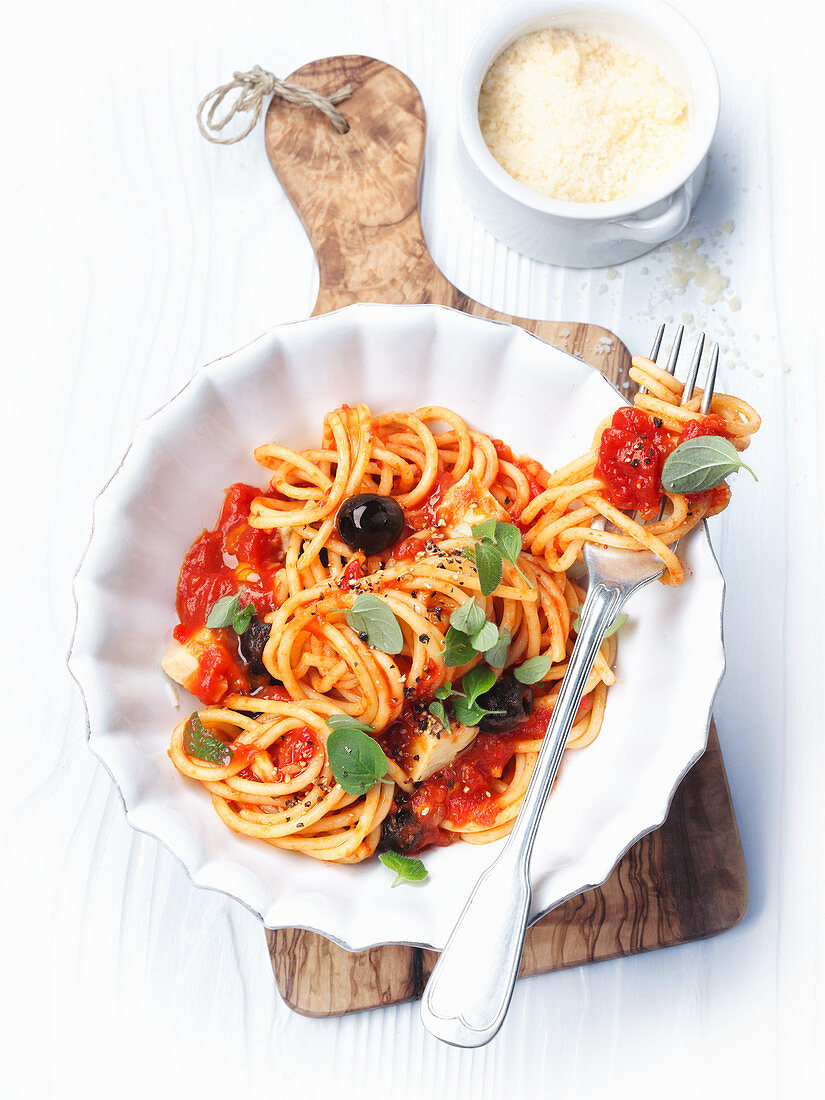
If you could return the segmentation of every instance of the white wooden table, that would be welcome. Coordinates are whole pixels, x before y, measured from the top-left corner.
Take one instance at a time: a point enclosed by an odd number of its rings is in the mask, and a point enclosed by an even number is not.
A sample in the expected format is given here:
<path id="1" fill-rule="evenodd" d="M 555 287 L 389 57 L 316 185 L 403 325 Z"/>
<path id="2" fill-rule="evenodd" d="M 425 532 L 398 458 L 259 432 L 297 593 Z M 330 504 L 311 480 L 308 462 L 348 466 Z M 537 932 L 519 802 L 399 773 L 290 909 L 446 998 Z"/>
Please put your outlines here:
<path id="1" fill-rule="evenodd" d="M 264 1095 L 460 1096 L 720 1096 L 813 1095 L 822 1079 L 825 865 L 825 753 L 819 693 L 825 670 L 821 573 L 823 447 L 817 432 L 823 408 L 821 52 L 805 0 L 681 0 L 718 60 L 725 104 L 708 186 L 683 241 L 702 239 L 688 264 L 668 246 L 613 273 L 565 271 L 530 263 L 487 236 L 461 203 L 451 173 L 455 81 L 467 43 L 496 0 L 235 1 L 149 0 L 130 8 L 100 0 L 16 7 L 2 40 L 5 97 L 2 186 L 4 571 L 5 773 L 0 800 L 4 1022 L 0 1030 L 3 1095 L 15 1098 L 233 1096 L 252 1087 Z M 478 299 L 514 314 L 601 322 L 635 348 L 646 349 L 656 319 L 687 316 L 723 339 L 723 383 L 762 409 L 766 423 L 751 452 L 760 484 L 739 478 L 732 507 L 712 530 L 729 584 L 725 623 L 730 666 L 715 709 L 750 868 L 753 904 L 743 925 L 715 940 L 520 983 L 507 1024 L 492 1045 L 472 1053 L 446 1048 L 422 1031 L 416 1005 L 315 1022 L 290 1014 L 275 993 L 261 928 L 253 916 L 222 896 L 193 889 L 169 853 L 128 829 L 113 785 L 86 749 L 81 704 L 63 664 L 74 620 L 70 580 L 87 538 L 93 496 L 117 463 L 138 421 L 175 393 L 200 364 L 240 346 L 274 323 L 307 315 L 315 296 L 310 248 L 266 161 L 261 135 L 227 150 L 205 144 L 194 127 L 194 106 L 207 89 L 257 62 L 283 75 L 316 56 L 368 53 L 398 65 L 420 86 L 430 121 L 423 217 L 434 255 L 452 281 Z M 694 280 L 676 290 L 696 256 L 705 256 L 729 282 L 715 303 Z"/>

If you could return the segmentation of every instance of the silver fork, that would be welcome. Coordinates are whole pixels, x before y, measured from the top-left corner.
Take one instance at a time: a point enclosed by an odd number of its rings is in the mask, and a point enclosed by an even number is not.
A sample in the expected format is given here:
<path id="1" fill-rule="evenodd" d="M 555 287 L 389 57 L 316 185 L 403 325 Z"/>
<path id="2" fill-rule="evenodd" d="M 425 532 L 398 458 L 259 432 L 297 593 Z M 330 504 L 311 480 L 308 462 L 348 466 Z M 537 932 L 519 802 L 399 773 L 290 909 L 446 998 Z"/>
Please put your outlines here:
<path id="1" fill-rule="evenodd" d="M 631 551 L 588 543 L 583 550 L 589 581 L 578 634 L 529 787 L 516 821 L 498 857 L 478 880 L 438 960 L 423 995 L 421 1010 L 422 1022 L 433 1035 L 456 1046 L 477 1047 L 491 1040 L 502 1024 L 510 1002 L 522 954 L 532 896 L 529 873 L 531 855 L 540 819 L 557 773 L 592 667 L 606 632 L 627 600 L 638 590 L 663 574 L 664 566 L 660 558 L 648 551 Z M 686 404 L 693 395 L 705 341 L 703 332 L 696 343 L 681 404 Z M 714 344 L 702 404 L 702 412 L 709 411 L 718 364 L 719 348 Z M 666 368 L 675 373 L 684 327 L 679 326 Z M 659 356 L 665 325 L 659 327 L 650 357 L 655 361 Z"/>

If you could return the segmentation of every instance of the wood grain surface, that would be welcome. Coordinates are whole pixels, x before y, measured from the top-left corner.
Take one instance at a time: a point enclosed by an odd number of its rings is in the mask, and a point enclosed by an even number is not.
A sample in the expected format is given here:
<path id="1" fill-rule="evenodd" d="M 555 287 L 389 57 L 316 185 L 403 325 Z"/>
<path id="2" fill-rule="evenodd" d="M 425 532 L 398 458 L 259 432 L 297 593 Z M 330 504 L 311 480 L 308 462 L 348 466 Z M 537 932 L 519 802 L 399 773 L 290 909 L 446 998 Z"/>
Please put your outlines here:
<path id="1" fill-rule="evenodd" d="M 319 288 L 314 315 L 357 302 L 438 303 L 493 320 L 514 323 L 596 367 L 617 385 L 628 382 L 629 354 L 619 339 L 601 326 L 511 317 L 482 305 L 456 289 L 434 264 L 423 235 L 418 204 L 425 136 L 424 108 L 416 87 L 402 72 L 376 59 L 354 56 L 330 58 L 304 66 L 288 78 L 327 94 L 349 83 L 354 93 L 341 107 L 351 126 L 343 136 L 333 130 L 324 116 L 273 98 L 266 119 L 266 147 L 272 166 L 307 231 L 319 264 Z M 603 886 L 564 903 L 529 930 L 520 973 L 522 977 L 703 938 L 733 927 L 745 914 L 748 903 L 747 874 L 718 742 L 712 729 L 707 753 L 680 786 L 665 827 L 634 844 Z M 354 954 L 309 931 L 295 929 L 266 932 L 277 984 L 287 1004 L 305 1015 L 330 1016 L 419 998 L 436 958 L 435 952 L 392 945 Z"/>

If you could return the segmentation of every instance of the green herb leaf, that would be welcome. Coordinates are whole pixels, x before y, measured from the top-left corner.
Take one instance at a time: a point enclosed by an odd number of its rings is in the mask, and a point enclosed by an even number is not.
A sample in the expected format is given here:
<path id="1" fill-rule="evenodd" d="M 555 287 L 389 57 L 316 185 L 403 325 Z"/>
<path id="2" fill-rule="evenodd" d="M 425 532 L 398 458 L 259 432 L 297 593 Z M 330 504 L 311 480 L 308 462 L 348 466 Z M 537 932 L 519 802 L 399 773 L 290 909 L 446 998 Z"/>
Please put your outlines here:
<path id="1" fill-rule="evenodd" d="M 494 541 L 503 556 L 515 565 L 522 548 L 522 540 L 521 533 L 515 525 L 498 521 L 495 526 Z"/>
<path id="2" fill-rule="evenodd" d="M 498 630 L 495 624 L 491 622 L 485 622 L 479 631 L 473 634 L 471 640 L 471 644 L 476 651 L 482 652 L 496 645 L 498 638 Z"/>
<path id="3" fill-rule="evenodd" d="M 450 625 L 456 629 L 468 635 L 473 635 L 482 628 L 486 620 L 485 612 L 475 599 L 471 598 L 459 606 L 452 614 L 450 618 Z"/>
<path id="4" fill-rule="evenodd" d="M 455 696 L 451 701 L 453 711 L 457 720 L 463 725 L 468 726 L 476 726 L 488 712 L 476 703 L 470 703 L 462 696 Z"/>
<path id="5" fill-rule="evenodd" d="M 366 633 L 371 646 L 383 652 L 394 655 L 400 653 L 403 648 L 403 635 L 397 619 L 387 604 L 374 594 L 360 594 L 355 600 L 352 607 L 346 614 L 346 623 L 358 634 Z"/>
<path id="6" fill-rule="evenodd" d="M 457 721 L 466 726 L 477 726 L 485 716 L 503 714 L 502 710 L 491 710 L 484 707 L 477 700 L 471 704 L 463 695 L 455 695 L 451 701 L 452 708 Z"/>
<path id="7" fill-rule="evenodd" d="M 341 728 L 346 728 L 359 730 L 374 735 L 376 731 L 372 727 L 349 715 L 344 713 L 337 713 L 329 716 L 326 720 L 326 725 L 333 730 Z"/>
<path id="8" fill-rule="evenodd" d="M 449 719 L 443 702 L 435 700 L 429 704 L 428 712 L 433 715 L 441 724 L 445 729 L 449 729 Z"/>
<path id="9" fill-rule="evenodd" d="M 379 780 L 383 779 L 387 774 L 388 764 L 387 758 L 376 741 L 365 732 L 353 727 L 341 727 L 333 730 L 327 740 L 327 756 L 336 782 L 349 794 L 358 795 L 364 794 Z"/>
<path id="10" fill-rule="evenodd" d="M 482 595 L 487 596 L 491 595 L 501 582 L 503 571 L 502 557 L 498 547 L 489 542 L 481 541 L 473 549 L 473 558 L 477 572 Z"/>
<path id="11" fill-rule="evenodd" d="M 625 613 L 619 613 L 605 632 L 603 637 L 606 638 L 617 632 L 620 628 L 628 619 L 628 615 Z"/>
<path id="12" fill-rule="evenodd" d="M 552 666 L 552 657 L 540 655 L 527 660 L 520 666 L 514 670 L 514 676 L 521 683 L 527 685 L 538 683 L 546 674 Z"/>
<path id="13" fill-rule="evenodd" d="M 522 549 L 522 535 L 515 525 L 498 521 L 496 525 L 495 542 L 503 557 L 513 564 L 520 575 L 531 588 L 535 588 L 535 582 L 526 576 L 518 564 L 518 557 Z"/>
<path id="14" fill-rule="evenodd" d="M 206 621 L 206 626 L 211 629 L 223 628 L 232 626 L 234 619 L 240 611 L 240 601 L 237 594 L 222 597 L 213 604 Z"/>
<path id="15" fill-rule="evenodd" d="M 233 617 L 232 626 L 235 632 L 240 636 L 244 634 L 255 614 L 256 609 L 251 602 Z"/>
<path id="16" fill-rule="evenodd" d="M 453 693 L 453 687 L 451 683 L 448 683 L 443 685 L 435 691 L 435 697 L 439 700 L 443 701 L 449 698 Z"/>
<path id="17" fill-rule="evenodd" d="M 409 857 L 393 851 L 389 851 L 380 854 L 379 859 L 387 868 L 395 873 L 396 877 L 391 885 L 395 888 L 401 881 L 415 882 L 422 881 L 428 877 L 428 873 L 423 863 L 420 859 Z"/>
<path id="18" fill-rule="evenodd" d="M 495 541 L 496 530 L 498 521 L 493 518 L 489 518 L 472 526 L 471 530 L 474 537 L 481 540 Z"/>
<path id="19" fill-rule="evenodd" d="M 484 657 L 488 664 L 494 668 L 502 669 L 505 665 L 511 640 L 511 636 L 509 630 L 503 627 L 499 629 L 498 639 L 494 645 L 484 651 Z"/>
<path id="20" fill-rule="evenodd" d="M 697 493 L 704 492 L 718 485 L 730 474 L 743 467 L 757 480 L 752 470 L 741 460 L 735 446 L 727 439 L 720 436 L 706 436 L 689 439 L 679 445 L 668 457 L 663 467 L 661 481 L 665 491 L 673 493 Z"/>
<path id="21" fill-rule="evenodd" d="M 471 661 L 476 655 L 476 651 L 473 647 L 470 638 L 450 625 L 446 635 L 443 656 L 443 660 L 446 667 L 459 667 Z"/>
<path id="22" fill-rule="evenodd" d="M 619 613 L 605 632 L 603 636 L 605 639 L 615 633 L 628 619 L 627 613 Z M 581 628 L 581 609 L 580 607 L 572 624 L 574 630 L 578 633 Z"/>
<path id="23" fill-rule="evenodd" d="M 193 712 L 187 720 L 183 731 L 183 748 L 188 755 L 212 764 L 220 766 L 226 766 L 231 762 L 233 754 L 227 745 L 220 739 L 209 734 L 203 724 L 197 712 Z"/>
<path id="24" fill-rule="evenodd" d="M 468 705 L 472 705 L 480 695 L 488 691 L 496 683 L 496 676 L 492 669 L 483 665 L 478 665 L 466 673 L 462 679 L 462 689 Z"/>

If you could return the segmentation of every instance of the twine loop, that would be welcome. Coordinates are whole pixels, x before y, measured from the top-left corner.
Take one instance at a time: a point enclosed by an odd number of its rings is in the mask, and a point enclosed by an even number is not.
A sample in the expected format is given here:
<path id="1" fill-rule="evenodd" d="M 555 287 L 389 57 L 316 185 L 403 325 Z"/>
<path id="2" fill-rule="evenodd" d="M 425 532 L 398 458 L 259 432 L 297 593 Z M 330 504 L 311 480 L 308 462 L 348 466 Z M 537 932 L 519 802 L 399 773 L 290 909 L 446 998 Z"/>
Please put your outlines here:
<path id="1" fill-rule="evenodd" d="M 256 64 L 249 72 L 234 72 L 232 81 L 214 89 L 203 98 L 198 107 L 197 120 L 201 134 L 210 142 L 227 145 L 241 141 L 250 134 L 260 119 L 265 98 L 270 95 L 275 95 L 293 104 L 317 109 L 325 115 L 339 134 L 349 131 L 349 123 L 335 106 L 352 94 L 351 86 L 347 85 L 329 96 L 325 96 L 307 87 L 281 80 Z M 248 121 L 243 130 L 235 136 L 226 138 L 220 136 L 221 131 L 236 117 L 248 113 Z M 238 93 L 233 100 L 226 102 L 233 92 Z"/>

